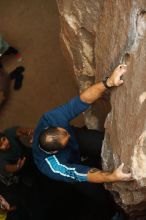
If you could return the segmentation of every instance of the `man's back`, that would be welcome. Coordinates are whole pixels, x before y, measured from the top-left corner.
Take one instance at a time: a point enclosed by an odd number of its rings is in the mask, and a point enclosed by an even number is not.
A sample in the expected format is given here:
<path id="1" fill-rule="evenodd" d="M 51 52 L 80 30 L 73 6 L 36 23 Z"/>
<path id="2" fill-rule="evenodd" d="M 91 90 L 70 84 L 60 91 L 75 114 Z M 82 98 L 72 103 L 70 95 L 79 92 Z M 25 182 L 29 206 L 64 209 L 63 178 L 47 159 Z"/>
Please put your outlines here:
<path id="1" fill-rule="evenodd" d="M 41 118 L 35 131 L 33 143 L 33 152 L 34 160 L 39 170 L 50 178 L 54 179 L 68 182 L 77 181 L 86 181 L 88 167 L 80 165 L 80 156 L 79 147 L 75 138 L 69 122 L 78 115 L 89 107 L 89 104 L 85 103 L 81 101 L 79 95 L 66 104 L 52 110 L 44 114 L 42 118 Z M 42 150 L 39 145 L 39 135 L 44 129 L 49 127 L 59 127 L 64 128 L 69 132 L 70 136 L 69 142 L 65 148 L 60 150 L 55 154 L 51 154 Z"/>

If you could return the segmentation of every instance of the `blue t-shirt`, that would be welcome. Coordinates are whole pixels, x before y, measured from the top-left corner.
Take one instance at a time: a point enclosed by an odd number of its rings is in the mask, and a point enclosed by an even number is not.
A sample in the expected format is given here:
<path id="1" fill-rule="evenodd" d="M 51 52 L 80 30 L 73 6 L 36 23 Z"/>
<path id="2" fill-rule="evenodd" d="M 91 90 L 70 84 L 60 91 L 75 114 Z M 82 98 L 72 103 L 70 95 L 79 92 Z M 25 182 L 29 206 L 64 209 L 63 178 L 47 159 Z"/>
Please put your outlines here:
<path id="1" fill-rule="evenodd" d="M 71 127 L 69 124 L 70 120 L 71 120 L 80 114 L 80 113 L 85 111 L 90 105 L 80 100 L 79 95 L 68 102 L 68 103 L 60 106 L 50 111 L 45 113 L 40 120 L 35 130 L 33 144 L 33 155 L 35 163 L 39 170 L 44 174 L 50 178 L 55 180 L 69 182 L 76 182 L 87 181 L 87 174 L 90 168 L 87 166 L 81 165 L 80 157 L 80 153 L 78 144 L 75 138 Z M 66 147 L 55 154 L 50 154 L 43 151 L 39 146 L 39 136 L 42 131 L 43 130 L 48 127 L 58 127 L 65 128 L 68 132 L 70 134 L 70 138 L 68 143 Z"/>

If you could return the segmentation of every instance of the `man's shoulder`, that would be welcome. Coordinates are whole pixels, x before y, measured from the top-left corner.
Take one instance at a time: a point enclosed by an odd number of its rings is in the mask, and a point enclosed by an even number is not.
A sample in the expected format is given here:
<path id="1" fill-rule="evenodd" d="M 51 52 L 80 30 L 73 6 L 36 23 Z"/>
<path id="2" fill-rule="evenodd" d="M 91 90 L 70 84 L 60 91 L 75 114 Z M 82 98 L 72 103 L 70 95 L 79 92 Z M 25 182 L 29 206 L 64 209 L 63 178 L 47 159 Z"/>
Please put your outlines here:
<path id="1" fill-rule="evenodd" d="M 38 122 L 36 128 L 35 129 L 35 133 L 37 133 L 44 129 L 48 127 L 50 123 L 49 122 L 47 118 L 46 120 L 46 113 L 44 113 Z"/>

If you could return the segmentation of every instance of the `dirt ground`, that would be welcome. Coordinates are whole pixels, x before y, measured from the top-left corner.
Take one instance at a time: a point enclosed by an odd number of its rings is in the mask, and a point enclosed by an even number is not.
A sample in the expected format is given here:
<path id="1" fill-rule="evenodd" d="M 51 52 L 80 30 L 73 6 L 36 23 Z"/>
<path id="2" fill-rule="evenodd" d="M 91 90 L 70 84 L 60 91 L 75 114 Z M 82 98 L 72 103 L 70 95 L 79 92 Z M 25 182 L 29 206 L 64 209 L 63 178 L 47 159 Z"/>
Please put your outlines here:
<path id="1" fill-rule="evenodd" d="M 4 60 L 4 68 L 9 72 L 21 65 L 25 67 L 24 78 L 23 84 L 21 89 L 17 91 L 13 89 L 13 84 L 11 90 L 11 94 L 9 100 L 3 109 L 0 114 L 0 129 L 2 129 L 16 125 L 25 126 L 35 126 L 38 120 L 44 112 L 52 108 L 69 100 L 69 99 L 77 94 L 77 88 L 73 72 L 69 67 L 67 62 L 63 56 L 60 46 L 59 37 L 60 27 L 58 10 L 57 5 L 55 0 L 21 0 L 23 1 L 15 0 L 0 0 L 0 32 L 7 42 L 20 50 L 23 60 L 19 64 L 15 57 L 10 57 Z M 77 120 L 77 124 L 80 124 L 80 120 Z"/>

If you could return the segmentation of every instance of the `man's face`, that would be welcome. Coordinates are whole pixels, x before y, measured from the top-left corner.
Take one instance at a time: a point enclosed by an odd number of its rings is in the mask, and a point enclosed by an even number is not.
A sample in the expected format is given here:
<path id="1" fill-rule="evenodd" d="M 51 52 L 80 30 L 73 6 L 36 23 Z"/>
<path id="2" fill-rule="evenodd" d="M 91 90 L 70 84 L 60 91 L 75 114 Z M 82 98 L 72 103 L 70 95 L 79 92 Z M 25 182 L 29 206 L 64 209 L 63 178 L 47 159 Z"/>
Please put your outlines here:
<path id="1" fill-rule="evenodd" d="M 70 136 L 68 132 L 66 132 L 68 131 L 63 128 L 58 127 L 57 129 L 59 130 L 61 135 L 60 140 L 61 143 L 64 148 L 67 144 L 69 140 Z"/>
<path id="2" fill-rule="evenodd" d="M 5 151 L 9 149 L 10 148 L 10 144 L 9 140 L 5 137 L 1 137 L 0 140 L 0 151 Z"/>

